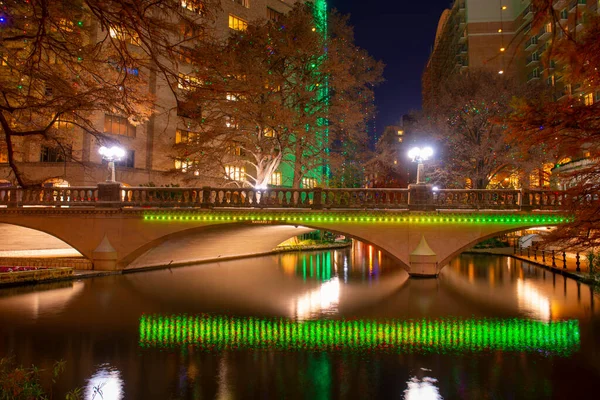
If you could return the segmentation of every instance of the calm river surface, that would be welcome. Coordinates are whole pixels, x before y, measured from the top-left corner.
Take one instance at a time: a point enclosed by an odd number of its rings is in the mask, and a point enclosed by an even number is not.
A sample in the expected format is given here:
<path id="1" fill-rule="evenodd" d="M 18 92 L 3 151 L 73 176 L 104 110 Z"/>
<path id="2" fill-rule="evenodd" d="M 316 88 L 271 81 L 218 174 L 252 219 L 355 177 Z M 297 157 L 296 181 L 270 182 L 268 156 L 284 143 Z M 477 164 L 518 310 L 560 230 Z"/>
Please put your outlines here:
<path id="1" fill-rule="evenodd" d="M 0 358 L 12 354 L 20 364 L 50 368 L 54 360 L 65 360 L 68 368 L 56 385 L 59 392 L 83 386 L 87 399 L 225 399 L 248 398 L 330 399 L 345 398 L 447 399 L 596 398 L 600 379 L 600 297 L 587 286 L 510 258 L 465 254 L 446 267 L 438 280 L 409 279 L 406 272 L 368 245 L 356 244 L 353 249 L 280 255 L 29 287 L 0 290 Z"/>

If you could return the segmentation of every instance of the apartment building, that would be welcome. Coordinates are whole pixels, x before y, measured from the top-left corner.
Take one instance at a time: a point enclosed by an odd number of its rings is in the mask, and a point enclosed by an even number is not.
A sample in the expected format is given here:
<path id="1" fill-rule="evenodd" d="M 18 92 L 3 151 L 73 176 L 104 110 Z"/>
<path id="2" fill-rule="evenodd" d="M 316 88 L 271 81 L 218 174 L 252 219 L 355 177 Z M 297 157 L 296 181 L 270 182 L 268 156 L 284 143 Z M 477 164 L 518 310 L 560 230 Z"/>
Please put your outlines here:
<path id="1" fill-rule="evenodd" d="M 201 176 L 189 176 L 186 161 L 178 160 L 172 150 L 173 145 L 189 140 L 194 134 L 193 123 L 177 103 L 169 83 L 152 75 L 148 81 L 148 91 L 156 95 L 156 112 L 146 123 L 135 126 L 128 121 L 127 116 L 96 113 L 93 118 L 94 125 L 107 135 L 119 142 L 126 152 L 126 156 L 117 163 L 116 180 L 128 185 L 136 185 L 152 183 L 156 185 L 179 184 L 200 186 L 214 184 L 203 180 Z M 34 138 L 20 140 L 15 155 L 19 168 L 28 181 L 44 182 L 48 185 L 69 185 L 74 186 L 93 185 L 106 179 L 108 168 L 98 152 L 99 144 L 92 136 L 82 133 L 79 129 L 65 121 L 58 121 L 56 127 L 73 138 L 70 148 L 65 151 L 45 144 Z M 249 22 L 256 20 L 275 19 L 289 11 L 295 3 L 305 0 L 221 0 L 221 9 L 216 17 L 214 32 L 218 37 L 224 38 L 233 30 L 243 30 Z M 6 150 L 0 143 L 0 184 L 14 184 L 7 161 Z M 191 13 L 201 13 L 201 0 L 178 0 L 182 8 Z M 243 180 L 244 173 L 236 166 L 228 172 L 231 179 Z M 180 77 L 185 80 L 192 67 L 182 62 L 180 66 Z M 319 0 L 320 5 L 325 6 L 325 0 Z M 178 90 L 186 90 L 180 84 Z"/>
<path id="2" fill-rule="evenodd" d="M 451 75 L 472 68 L 486 68 L 508 76 L 524 84 L 535 81 L 542 81 L 553 90 L 555 100 L 559 101 L 567 97 L 576 96 L 587 105 L 600 101 L 600 92 L 588 90 L 578 82 L 565 82 L 559 71 L 556 61 L 552 59 L 549 50 L 553 41 L 559 41 L 569 32 L 580 32 L 585 28 L 585 24 L 590 15 L 600 13 L 600 0 L 554 0 L 554 9 L 558 17 L 556 21 L 549 20 L 541 27 L 532 33 L 534 10 L 530 0 L 455 0 L 450 8 L 443 12 L 438 25 L 434 45 L 422 78 L 423 90 L 423 102 L 426 107 L 435 104 L 436 89 Z M 547 186 L 550 182 L 549 176 L 554 163 L 547 163 L 529 177 L 530 186 Z M 519 178 L 513 174 L 500 177 L 501 181 L 493 184 L 514 186 L 519 184 Z"/>

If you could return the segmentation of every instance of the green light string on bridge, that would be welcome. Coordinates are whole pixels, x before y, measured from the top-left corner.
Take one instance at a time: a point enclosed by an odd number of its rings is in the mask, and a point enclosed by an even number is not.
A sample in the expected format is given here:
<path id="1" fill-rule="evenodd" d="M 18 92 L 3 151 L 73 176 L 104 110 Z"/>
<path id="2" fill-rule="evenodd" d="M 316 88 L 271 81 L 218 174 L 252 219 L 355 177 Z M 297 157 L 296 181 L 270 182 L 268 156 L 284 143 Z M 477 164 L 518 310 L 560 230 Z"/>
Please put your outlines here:
<path id="1" fill-rule="evenodd" d="M 210 350 L 245 349 L 316 350 L 324 351 L 339 350 L 353 351 L 376 350 L 392 352 L 461 352 L 496 351 L 539 352 L 567 355 L 578 350 L 580 343 L 579 325 L 577 320 L 549 322 L 518 319 L 491 319 L 389 320 L 382 322 L 363 320 L 332 320 L 299 322 L 285 319 L 236 318 L 232 317 L 200 315 L 154 315 L 142 315 L 139 322 L 140 346 L 146 348 L 165 348 L 191 345 Z"/>
<path id="2" fill-rule="evenodd" d="M 537 215 L 533 216 L 515 215 L 484 215 L 480 214 L 460 215 L 453 215 L 449 216 L 436 214 L 415 216 L 401 215 L 392 216 L 388 215 L 380 216 L 364 215 L 352 213 L 352 216 L 345 214 L 311 213 L 292 214 L 279 212 L 280 213 L 229 213 L 223 212 L 211 213 L 207 212 L 195 214 L 144 214 L 144 221 L 169 221 L 208 222 L 238 222 L 261 223 L 269 224 L 274 223 L 288 224 L 309 223 L 368 223 L 387 224 L 394 223 L 427 224 L 523 224 L 537 225 L 558 224 L 569 222 L 572 218 L 555 215 Z"/>

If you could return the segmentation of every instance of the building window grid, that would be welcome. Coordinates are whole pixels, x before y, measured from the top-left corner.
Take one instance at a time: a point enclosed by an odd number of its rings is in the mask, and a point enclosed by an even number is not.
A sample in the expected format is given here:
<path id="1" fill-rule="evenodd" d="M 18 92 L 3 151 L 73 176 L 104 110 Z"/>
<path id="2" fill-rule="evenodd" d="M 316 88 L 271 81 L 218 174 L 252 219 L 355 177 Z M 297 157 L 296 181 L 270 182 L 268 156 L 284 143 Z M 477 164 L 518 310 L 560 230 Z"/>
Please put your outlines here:
<path id="1" fill-rule="evenodd" d="M 72 150 L 71 146 L 58 147 L 52 146 L 42 145 L 40 152 L 40 162 L 48 163 L 59 162 L 65 162 L 72 158 Z"/>
<path id="2" fill-rule="evenodd" d="M 226 167 L 225 165 L 225 177 L 231 180 L 238 181 L 245 181 L 246 171 L 245 172 L 245 167 L 240 167 L 231 165 L 227 165 Z"/>
<path id="3" fill-rule="evenodd" d="M 302 178 L 302 187 L 306 189 L 311 189 L 315 187 L 316 187 L 317 183 L 316 179 L 314 178 Z"/>
<path id="4" fill-rule="evenodd" d="M 192 172 L 195 176 L 199 176 L 199 161 L 194 159 L 185 158 L 185 159 L 181 158 L 177 158 L 174 162 L 175 169 L 180 171 L 183 173 Z"/>
<path id="5" fill-rule="evenodd" d="M 181 129 L 176 129 L 176 133 L 175 142 L 177 144 L 182 144 L 197 143 L 199 138 L 197 132 L 190 131 Z"/>
<path id="6" fill-rule="evenodd" d="M 270 177 L 269 180 L 269 185 L 277 186 L 281 186 L 282 182 L 282 173 L 280 172 L 273 172 Z"/>
<path id="7" fill-rule="evenodd" d="M 111 38 L 128 43 L 138 46 L 140 45 L 140 41 L 139 36 L 136 32 L 131 32 L 124 29 L 120 27 L 109 27 L 109 34 Z"/>
<path id="8" fill-rule="evenodd" d="M 202 85 L 202 81 L 197 77 L 191 75 L 180 73 L 178 75 L 178 88 L 180 89 L 187 90 L 191 90 L 195 87 L 200 86 Z"/>
<path id="9" fill-rule="evenodd" d="M 229 28 L 234 30 L 241 31 L 245 31 L 247 28 L 248 22 L 234 15 L 230 14 L 229 15 Z"/>
<path id="10" fill-rule="evenodd" d="M 131 124 L 126 117 L 123 117 L 109 114 L 105 114 L 104 125 L 104 132 L 110 134 L 129 137 L 134 138 L 136 137 L 136 127 Z"/>

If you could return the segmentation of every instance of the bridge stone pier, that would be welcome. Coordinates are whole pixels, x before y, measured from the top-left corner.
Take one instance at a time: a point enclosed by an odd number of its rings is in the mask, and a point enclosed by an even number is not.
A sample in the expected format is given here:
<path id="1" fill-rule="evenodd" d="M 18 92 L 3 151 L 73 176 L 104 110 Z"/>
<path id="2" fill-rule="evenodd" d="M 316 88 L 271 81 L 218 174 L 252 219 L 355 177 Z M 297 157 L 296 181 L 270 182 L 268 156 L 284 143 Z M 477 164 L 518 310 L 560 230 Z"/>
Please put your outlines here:
<path id="1" fill-rule="evenodd" d="M 536 192 L 506 191 L 448 190 L 433 192 L 428 204 L 418 204 L 418 210 L 412 209 L 409 189 L 317 189 L 307 190 L 273 189 L 266 190 L 218 188 L 120 188 L 108 191 L 91 188 L 0 189 L 0 229 L 19 226 L 44 232 L 64 241 L 93 262 L 94 269 L 110 270 L 148 266 L 175 265 L 210 259 L 224 259 L 268 252 L 287 239 L 316 229 L 334 232 L 371 244 L 396 259 L 412 276 L 435 277 L 452 258 L 481 241 L 505 233 L 530 227 L 557 225 L 569 219 L 560 210 L 566 199 L 561 192 L 540 191 Z"/>

